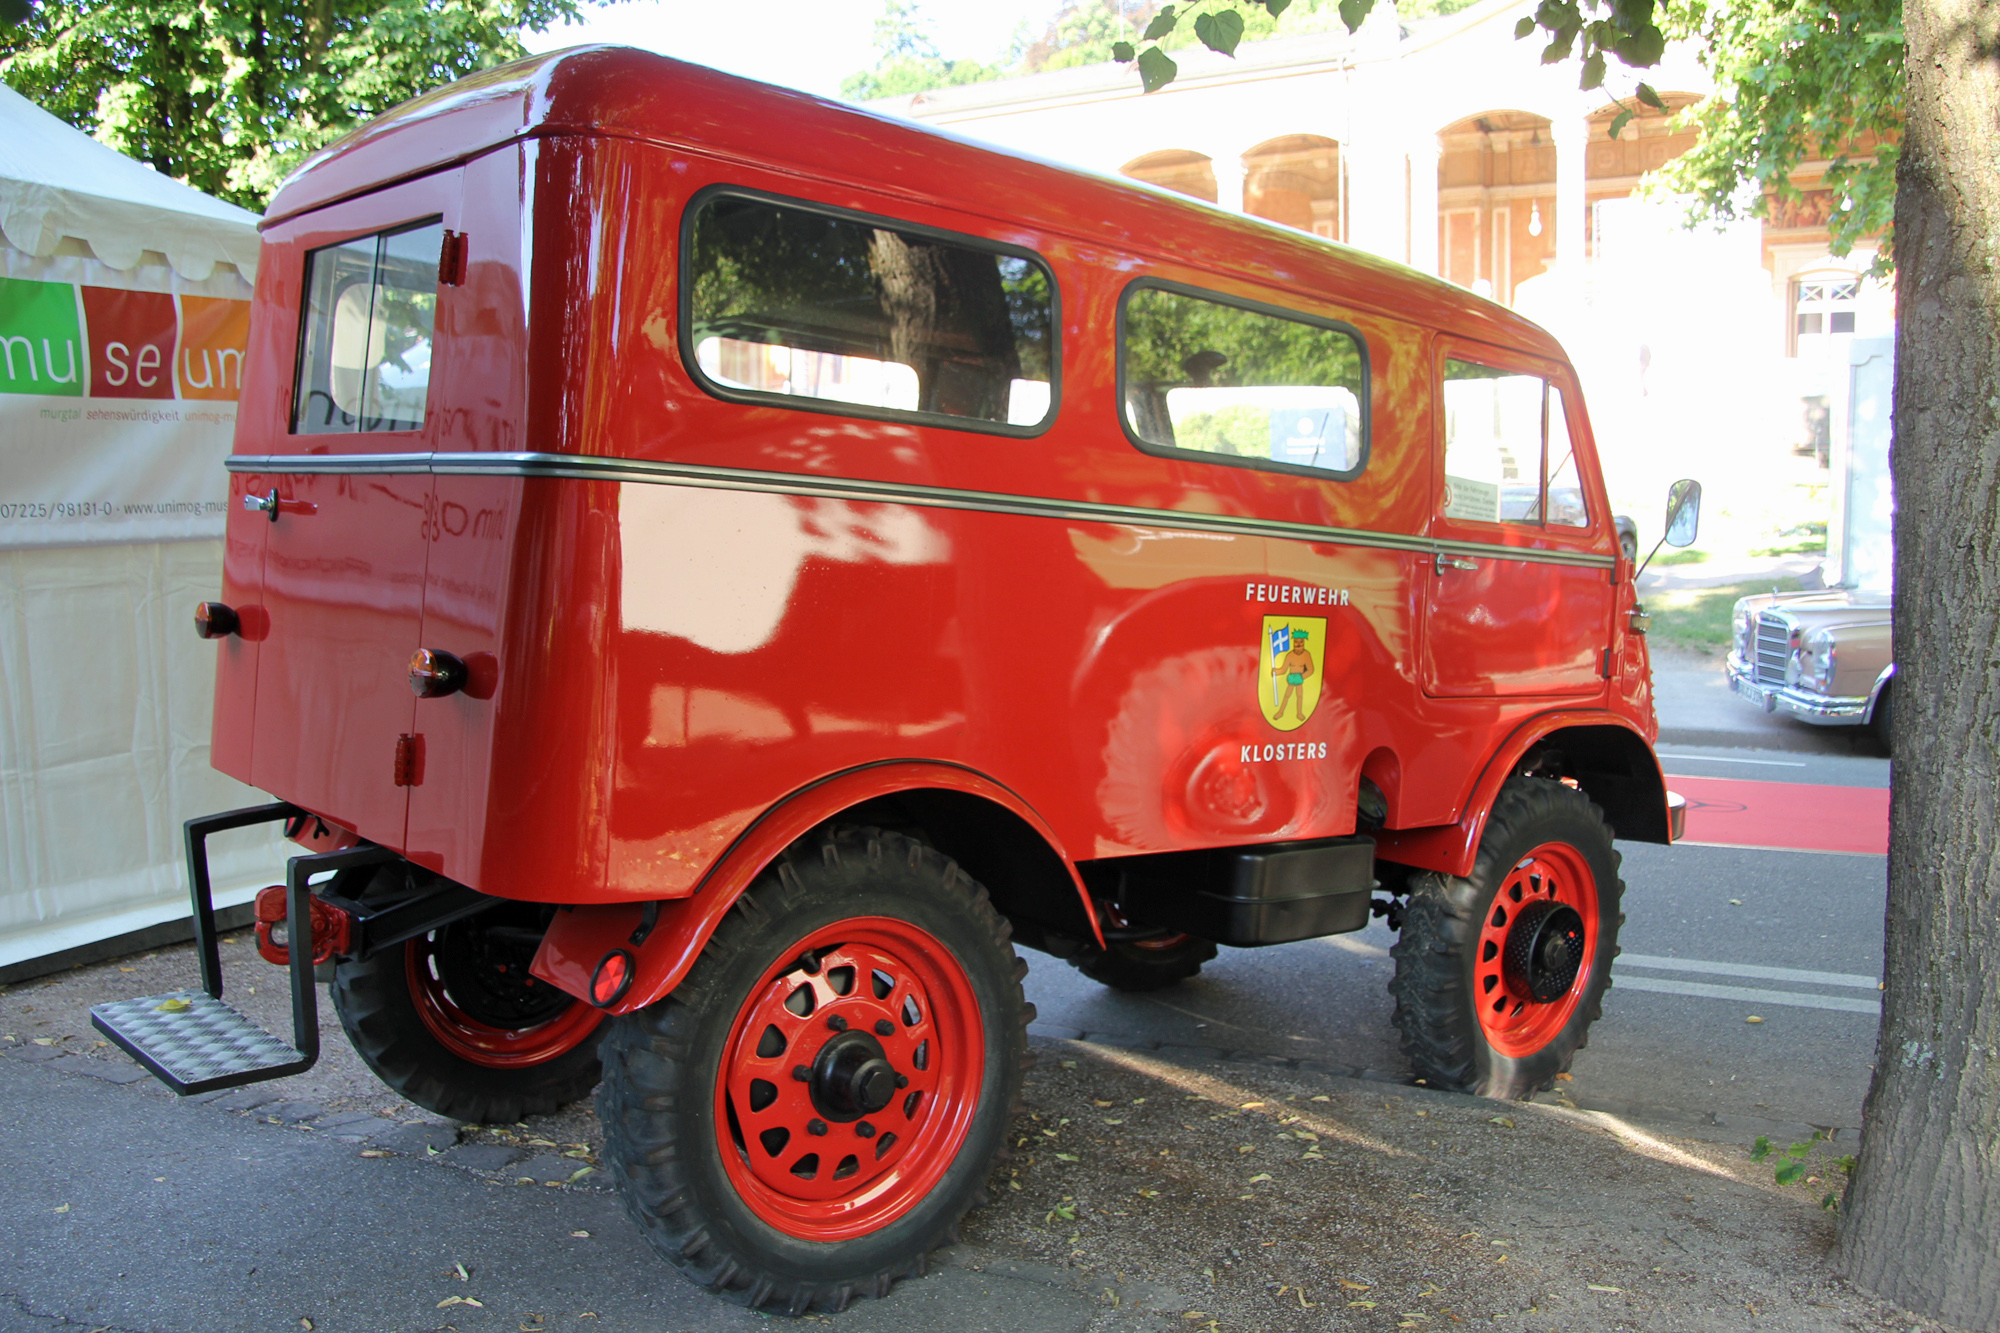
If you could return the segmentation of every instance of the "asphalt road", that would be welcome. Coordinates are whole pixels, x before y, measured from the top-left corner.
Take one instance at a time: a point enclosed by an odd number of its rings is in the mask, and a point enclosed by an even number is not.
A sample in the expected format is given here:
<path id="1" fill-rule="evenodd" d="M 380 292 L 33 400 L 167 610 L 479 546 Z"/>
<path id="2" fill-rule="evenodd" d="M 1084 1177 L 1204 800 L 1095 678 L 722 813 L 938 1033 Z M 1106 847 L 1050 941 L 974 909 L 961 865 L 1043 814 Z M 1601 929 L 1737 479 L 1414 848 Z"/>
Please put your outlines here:
<path id="1" fill-rule="evenodd" d="M 0 1099 L 17 1131 L 0 1137 L 0 1333 L 58 1330 L 310 1330 L 314 1333 L 426 1329 L 727 1330 L 765 1321 L 688 1287 L 651 1253 L 601 1185 L 513 1188 L 523 1170 L 561 1182 L 576 1164 L 554 1156 L 482 1173 L 449 1128 L 374 1119 L 396 1141 L 393 1155 L 365 1157 L 329 1116 L 314 1133 L 284 1125 L 286 1102 L 247 1114 L 175 1100 L 114 1062 L 17 1041 L 0 1061 Z M 1627 918 L 1616 986 L 1560 1100 L 1736 1152 L 1758 1133 L 1799 1136 L 1808 1124 L 1853 1133 L 1873 1056 L 1885 857 L 1701 844 L 1662 848 L 1622 844 Z M 1379 924 L 1352 935 L 1255 951 L 1227 950 L 1195 980 L 1153 997 L 1113 994 L 1044 955 L 1030 955 L 1040 1041 L 1084 1037 L 1098 1049 L 1147 1046 L 1151 1063 L 1265 1056 L 1272 1075 L 1312 1081 L 1338 1098 L 1433 1096 L 1386 1087 L 1407 1078 L 1389 1023 L 1389 932 Z M 1113 1305 L 1082 1263 L 1037 1266 L 997 1242 L 973 1240 L 943 1253 L 944 1272 L 838 1317 L 844 1329 L 1052 1333 L 1179 1328 L 1187 1296 L 1130 1282 Z M 1829 807 L 1887 785 L 1887 761 L 1860 757 L 1664 747 L 1668 773 L 1702 781 L 1717 810 L 1733 792 L 1749 805 L 1798 785 L 1824 790 Z M 107 964 L 101 985 L 139 984 Z M 416 1140 L 435 1133 L 444 1153 L 436 1159 Z M 1492 1111 L 1454 1111 L 1476 1129 Z M 38 982 L 34 1003 L 63 991 Z M 1467 1100 L 1438 1097 L 1438 1114 Z"/>
<path id="2" fill-rule="evenodd" d="M 1708 1129 L 1732 1138 L 1802 1125 L 1851 1131 L 1858 1126 L 1874 1051 L 1887 857 L 1748 847 L 1622 844 L 1626 918 L 1612 993 L 1565 1090 L 1582 1106 L 1625 1114 L 1687 1133 Z M 1109 991 L 1050 959 L 1035 958 L 1027 991 L 1040 1010 L 1039 1031 L 1118 1044 L 1162 1044 L 1261 1052 L 1389 1078 L 1407 1077 L 1390 1020 L 1391 932 L 1379 920 L 1362 932 L 1256 950 L 1224 950 L 1199 976 L 1168 991 L 1136 996 Z M 1763 751 L 1663 747 L 1663 768 L 1672 776 L 1849 790 L 1887 788 L 1887 759 Z"/>

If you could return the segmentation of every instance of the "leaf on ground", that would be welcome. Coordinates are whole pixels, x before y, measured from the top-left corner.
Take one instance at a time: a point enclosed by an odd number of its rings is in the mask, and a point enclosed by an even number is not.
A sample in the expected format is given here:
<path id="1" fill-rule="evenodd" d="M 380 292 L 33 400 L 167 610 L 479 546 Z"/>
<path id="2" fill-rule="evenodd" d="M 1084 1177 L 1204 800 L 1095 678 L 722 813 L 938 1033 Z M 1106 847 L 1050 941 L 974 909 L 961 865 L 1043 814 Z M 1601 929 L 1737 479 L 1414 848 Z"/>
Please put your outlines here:
<path id="1" fill-rule="evenodd" d="M 1259 1173 L 1249 1178 L 1246 1183 L 1255 1183 L 1272 1181 L 1273 1177 L 1268 1173 Z"/>
<path id="2" fill-rule="evenodd" d="M 587 1175 L 592 1174 L 595 1168 L 586 1166 L 568 1176 L 566 1183 L 575 1183 Z"/>
<path id="3" fill-rule="evenodd" d="M 574 1230 L 569 1234 L 573 1238 L 589 1238 L 591 1234 L 588 1230 Z"/>
<path id="4" fill-rule="evenodd" d="M 375 1159 L 384 1158 L 389 1155 L 386 1151 L 375 1149 L 368 1149 L 360 1152 L 359 1156 L 363 1158 L 368 1158 Z"/>
<path id="5" fill-rule="evenodd" d="M 1349 1308 L 1356 1308 L 1371 1309 L 1376 1308 L 1377 1302 L 1372 1300 L 1360 1299 L 1352 1300 L 1347 1303 Z"/>
<path id="6" fill-rule="evenodd" d="M 1142 1189 L 1137 1192 L 1139 1197 L 1148 1199 L 1158 1197 L 1160 1192 L 1156 1190 L 1148 1189 Z"/>
<path id="7" fill-rule="evenodd" d="M 1614 1294 L 1622 1294 L 1622 1289 L 1613 1286 L 1593 1284 L 1587 1284 L 1587 1290 L 1598 1292 Z"/>
<path id="8" fill-rule="evenodd" d="M 191 1007 L 187 1000 L 176 997 L 172 997 L 165 1000 L 155 1007 L 157 1011 L 171 1013 L 184 1011 Z"/>
<path id="9" fill-rule="evenodd" d="M 1092 1104 L 1099 1108 L 1108 1108 L 1114 1105 L 1114 1101 L 1096 1099 L 1092 1098 Z"/>
<path id="10" fill-rule="evenodd" d="M 459 1281 L 469 1281 L 469 1272 L 461 1261 L 460 1263 L 454 1263 L 454 1271 Z"/>
<path id="11" fill-rule="evenodd" d="M 71 1207 L 68 1202 L 53 1209 L 54 1213 L 61 1214 L 69 1212 Z"/>
<path id="12" fill-rule="evenodd" d="M 1077 1155 L 1058 1151 L 1055 1155 L 1057 1160 L 1067 1162 L 1075 1162 L 1080 1160 Z"/>
<path id="13" fill-rule="evenodd" d="M 439 1309 L 443 1309 L 459 1305 L 465 1303 L 465 1298 L 460 1296 L 452 1296 L 444 1299 L 437 1303 L 435 1308 Z"/>
<path id="14" fill-rule="evenodd" d="M 1371 1289 L 1371 1284 L 1344 1279 L 1338 1279 L 1339 1285 L 1346 1289 L 1356 1291 L 1365 1291 Z"/>
<path id="15" fill-rule="evenodd" d="M 1760 1016 L 1754 1015 L 1746 1016 L 1745 1022 L 1749 1024 L 1762 1024 L 1765 1020 Z"/>
<path id="16" fill-rule="evenodd" d="M 1489 1122 L 1497 1126 L 1508 1128 L 1516 1128 L 1515 1121 L 1506 1116 L 1497 1116 L 1491 1118 Z"/>

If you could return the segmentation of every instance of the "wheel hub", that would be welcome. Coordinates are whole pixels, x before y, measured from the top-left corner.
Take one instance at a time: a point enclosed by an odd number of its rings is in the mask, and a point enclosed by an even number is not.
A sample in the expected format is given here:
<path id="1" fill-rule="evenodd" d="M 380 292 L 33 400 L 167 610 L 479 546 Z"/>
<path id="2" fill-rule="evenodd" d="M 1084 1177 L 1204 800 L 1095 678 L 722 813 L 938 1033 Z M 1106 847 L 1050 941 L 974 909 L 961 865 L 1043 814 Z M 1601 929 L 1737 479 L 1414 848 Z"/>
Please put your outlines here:
<path id="1" fill-rule="evenodd" d="M 1579 971 L 1584 956 L 1585 928 L 1581 915 L 1567 904 L 1545 899 L 1525 905 L 1516 915 L 1507 939 L 1504 969 L 1509 987 L 1539 1005 L 1554 1002 L 1567 994 Z"/>
<path id="2" fill-rule="evenodd" d="M 880 1112 L 892 1102 L 898 1088 L 898 1072 L 886 1057 L 880 1043 L 869 1033 L 849 1030 L 834 1037 L 822 1047 L 812 1067 L 810 1090 L 814 1105 L 827 1120 L 843 1123 Z"/>

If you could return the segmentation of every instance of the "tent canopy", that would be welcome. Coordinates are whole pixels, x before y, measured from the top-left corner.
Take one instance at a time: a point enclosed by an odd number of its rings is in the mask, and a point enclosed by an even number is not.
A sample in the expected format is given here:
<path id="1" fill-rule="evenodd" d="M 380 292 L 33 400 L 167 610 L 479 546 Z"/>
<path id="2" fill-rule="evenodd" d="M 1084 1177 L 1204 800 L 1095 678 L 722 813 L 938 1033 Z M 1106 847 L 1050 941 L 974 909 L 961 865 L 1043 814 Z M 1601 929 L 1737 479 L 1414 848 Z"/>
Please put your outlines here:
<path id="1" fill-rule="evenodd" d="M 218 263 L 232 263 L 247 281 L 254 275 L 258 246 L 256 215 L 200 192 L 127 157 L 45 111 L 14 90 L 0 84 L 0 234 L 16 249 L 44 259 L 68 236 L 86 242 L 97 259 L 113 269 L 133 269 L 147 250 L 163 253 L 176 274 L 197 282 L 209 277 Z"/>

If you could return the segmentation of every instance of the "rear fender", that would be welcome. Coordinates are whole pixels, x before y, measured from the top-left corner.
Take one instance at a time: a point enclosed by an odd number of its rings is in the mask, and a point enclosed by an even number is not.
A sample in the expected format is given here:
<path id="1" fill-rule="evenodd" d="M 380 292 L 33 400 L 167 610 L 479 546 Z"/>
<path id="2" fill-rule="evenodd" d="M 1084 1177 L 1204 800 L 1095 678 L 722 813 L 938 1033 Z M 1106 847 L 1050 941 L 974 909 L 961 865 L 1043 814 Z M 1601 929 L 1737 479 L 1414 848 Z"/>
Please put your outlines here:
<path id="1" fill-rule="evenodd" d="M 865 802 L 917 789 L 944 789 L 978 797 L 1005 808 L 1031 826 L 1060 859 L 1101 948 L 1104 939 L 1090 898 L 1054 833 L 1020 797 L 1003 786 L 972 771 L 947 764 L 913 761 L 879 764 L 836 775 L 792 794 L 761 815 L 705 874 L 692 896 L 679 900 L 567 906 L 559 909 L 530 967 L 533 975 L 593 1004 L 590 983 L 600 963 L 619 950 L 628 955 L 630 980 L 601 1007 L 618 1014 L 642 1009 L 668 994 L 679 984 L 728 910 L 751 884 L 782 852 L 820 825 Z"/>
<path id="2" fill-rule="evenodd" d="M 1462 816 L 1457 823 L 1410 829 L 1385 829 L 1376 834 L 1379 858 L 1460 877 L 1471 873 L 1486 819 L 1506 780 L 1517 773 L 1532 752 L 1546 747 L 1560 757 L 1561 772 L 1604 809 L 1618 836 L 1634 841 L 1669 842 L 1668 798 L 1658 761 L 1643 733 L 1621 715 L 1599 710 L 1566 710 L 1533 716 L 1514 731 L 1486 765 L 1461 808 Z"/>

